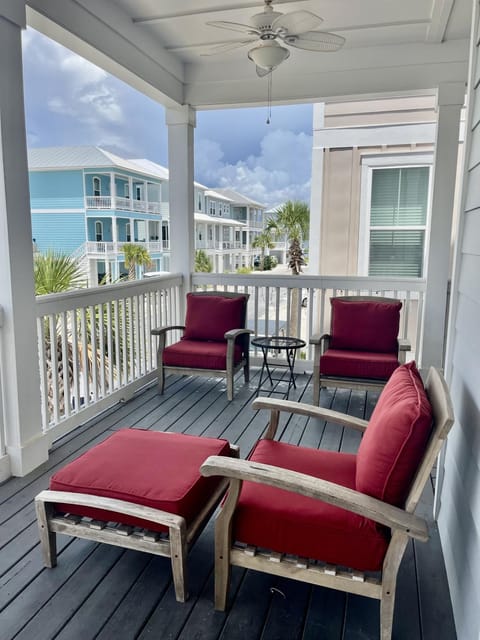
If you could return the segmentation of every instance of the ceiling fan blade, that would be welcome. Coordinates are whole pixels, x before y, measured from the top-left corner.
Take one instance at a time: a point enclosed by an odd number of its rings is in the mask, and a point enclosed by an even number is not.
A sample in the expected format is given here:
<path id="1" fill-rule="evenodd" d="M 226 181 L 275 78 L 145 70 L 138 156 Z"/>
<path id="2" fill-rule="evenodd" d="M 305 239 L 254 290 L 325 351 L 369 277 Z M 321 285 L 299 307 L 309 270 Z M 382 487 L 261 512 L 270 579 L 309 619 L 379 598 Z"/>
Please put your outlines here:
<path id="1" fill-rule="evenodd" d="M 245 33 L 251 34 L 255 34 L 260 35 L 258 30 L 253 26 L 234 22 L 224 21 L 211 21 L 206 23 L 207 25 L 228 30 Z"/>
<path id="2" fill-rule="evenodd" d="M 263 77 L 267 75 L 273 71 L 273 69 L 267 69 L 257 66 L 256 67 L 256 73 L 258 77 Z"/>
<path id="3" fill-rule="evenodd" d="M 334 52 L 341 48 L 345 42 L 345 38 L 341 36 L 331 33 L 323 32 L 310 31 L 306 33 L 297 35 L 287 35 L 283 37 L 284 42 L 290 46 L 304 50 L 324 52 Z"/>
<path id="4" fill-rule="evenodd" d="M 257 38 L 252 38 L 246 40 L 221 44 L 213 46 L 199 55 L 204 56 L 210 56 L 219 54 L 227 52 L 235 49 L 240 48 L 257 40 Z"/>
<path id="5" fill-rule="evenodd" d="M 274 31 L 287 32 L 291 34 L 300 34 L 314 29 L 320 25 L 323 21 L 322 18 L 308 11 L 300 10 L 282 15 L 274 20 L 272 23 L 272 30 Z"/>

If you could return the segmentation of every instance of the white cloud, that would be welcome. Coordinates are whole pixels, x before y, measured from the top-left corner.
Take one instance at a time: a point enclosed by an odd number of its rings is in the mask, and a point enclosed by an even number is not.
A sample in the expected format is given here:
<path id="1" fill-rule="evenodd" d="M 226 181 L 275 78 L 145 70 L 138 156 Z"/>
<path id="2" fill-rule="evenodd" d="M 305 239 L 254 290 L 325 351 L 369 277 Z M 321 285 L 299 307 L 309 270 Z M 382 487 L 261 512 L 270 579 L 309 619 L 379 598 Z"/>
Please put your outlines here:
<path id="1" fill-rule="evenodd" d="M 224 162 L 224 155 L 220 143 L 209 140 L 196 140 L 196 176 L 199 181 L 213 187 L 229 187 L 269 206 L 275 205 L 289 199 L 299 199 L 309 202 L 310 192 L 312 137 L 304 133 L 296 133 L 284 130 L 274 130 L 266 135 L 261 142 L 259 155 L 251 155 L 235 164 Z"/>

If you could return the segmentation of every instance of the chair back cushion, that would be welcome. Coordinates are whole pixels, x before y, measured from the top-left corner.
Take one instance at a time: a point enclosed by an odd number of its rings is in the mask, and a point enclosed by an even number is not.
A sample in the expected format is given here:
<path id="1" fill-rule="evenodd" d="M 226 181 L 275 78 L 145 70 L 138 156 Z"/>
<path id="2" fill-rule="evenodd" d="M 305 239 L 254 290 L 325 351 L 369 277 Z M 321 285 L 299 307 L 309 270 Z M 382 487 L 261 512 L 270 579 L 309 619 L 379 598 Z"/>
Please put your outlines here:
<path id="1" fill-rule="evenodd" d="M 423 456 L 432 425 L 432 409 L 414 361 L 396 368 L 383 390 L 362 439 L 357 456 L 356 479 L 356 489 L 361 492 L 398 506 L 402 506 L 405 500 L 417 469 Z"/>
<path id="2" fill-rule="evenodd" d="M 185 325 L 184 338 L 190 340 L 197 340 L 224 341 L 224 334 L 228 331 L 233 329 L 244 328 L 245 320 L 246 296 L 240 296 L 233 298 L 210 295 L 195 295 L 195 293 L 187 293 L 187 307 Z"/>
<path id="3" fill-rule="evenodd" d="M 332 311 L 330 347 L 334 349 L 345 349 L 359 351 L 398 353 L 398 344 L 397 340 L 399 329 L 401 302 L 351 301 L 335 297 L 331 299 Z"/>

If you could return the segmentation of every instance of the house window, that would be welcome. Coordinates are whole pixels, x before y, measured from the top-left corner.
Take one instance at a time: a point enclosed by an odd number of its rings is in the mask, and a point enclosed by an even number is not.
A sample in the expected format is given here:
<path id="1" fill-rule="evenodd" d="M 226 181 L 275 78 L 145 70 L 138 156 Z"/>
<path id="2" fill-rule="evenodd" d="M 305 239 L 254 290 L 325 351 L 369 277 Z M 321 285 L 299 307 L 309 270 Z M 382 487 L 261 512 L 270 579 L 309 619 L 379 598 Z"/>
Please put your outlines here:
<path id="1" fill-rule="evenodd" d="M 136 200 L 138 201 L 142 200 L 142 189 L 140 185 L 137 185 L 135 188 L 136 196 Z"/>
<path id="2" fill-rule="evenodd" d="M 124 183 L 124 196 L 125 198 L 129 198 L 130 196 L 129 187 L 129 183 L 127 182 L 128 183 Z"/>
<path id="3" fill-rule="evenodd" d="M 96 196 L 100 196 L 101 194 L 101 181 L 99 177 L 93 177 L 92 184 L 93 182 L 93 195 Z"/>
<path id="4" fill-rule="evenodd" d="M 96 221 L 95 224 L 95 237 L 97 242 L 99 242 L 103 241 L 103 223 L 100 221 Z"/>
<path id="5" fill-rule="evenodd" d="M 433 158 L 431 154 L 400 154 L 391 156 L 383 155 L 365 157 L 362 162 L 362 177 L 359 258 L 359 274 L 364 275 L 384 277 L 423 277 L 427 228 L 430 206 L 430 169 Z"/>
<path id="6" fill-rule="evenodd" d="M 128 222 L 125 227 L 126 238 L 126 242 L 131 242 L 131 224 L 132 223 Z"/>
<path id="7" fill-rule="evenodd" d="M 200 193 L 198 195 L 198 211 L 201 211 L 202 209 L 202 197 Z"/>
<path id="8" fill-rule="evenodd" d="M 210 203 L 210 215 L 215 216 L 216 214 L 215 208 L 215 204 L 212 200 Z"/>

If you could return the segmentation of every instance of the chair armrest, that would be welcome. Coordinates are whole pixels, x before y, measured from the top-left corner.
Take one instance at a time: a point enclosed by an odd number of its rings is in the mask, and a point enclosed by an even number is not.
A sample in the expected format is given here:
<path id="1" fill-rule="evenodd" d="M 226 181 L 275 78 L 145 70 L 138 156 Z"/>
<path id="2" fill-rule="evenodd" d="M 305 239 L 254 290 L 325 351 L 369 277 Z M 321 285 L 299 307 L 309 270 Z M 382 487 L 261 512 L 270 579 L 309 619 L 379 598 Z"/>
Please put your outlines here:
<path id="1" fill-rule="evenodd" d="M 346 487 L 301 473 L 270 465 L 246 460 L 238 460 L 226 458 L 222 456 L 210 456 L 201 466 L 200 470 L 203 476 L 221 476 L 231 478 L 236 480 L 256 482 L 320 500 L 347 510 L 389 527 L 406 533 L 411 537 L 424 541 L 428 540 L 428 530 L 426 521 L 416 515 L 372 497 Z"/>
<path id="2" fill-rule="evenodd" d="M 78 505 L 92 508 L 96 508 L 121 514 L 143 519 L 170 527 L 185 527 L 185 521 L 183 517 L 146 506 L 117 499 L 109 498 L 96 495 L 70 492 L 45 490 L 36 495 L 35 502 Z"/>
<path id="3" fill-rule="evenodd" d="M 168 326 L 156 328 L 151 329 L 151 335 L 163 335 L 172 330 L 184 330 L 186 326 L 182 325 L 170 325 L 172 326 Z"/>
<path id="4" fill-rule="evenodd" d="M 314 345 L 318 345 L 325 341 L 329 342 L 330 338 L 330 334 L 321 334 L 323 335 L 317 334 L 315 334 L 310 337 L 309 342 L 309 343 Z"/>
<path id="5" fill-rule="evenodd" d="M 282 411 L 294 414 L 297 414 L 328 421 L 364 432 L 368 425 L 368 421 L 349 415 L 325 408 L 298 402 L 262 397 L 258 397 L 253 401 L 252 406 L 253 410 L 266 409 L 277 414 Z"/>
<path id="6" fill-rule="evenodd" d="M 238 336 L 243 335 L 249 335 L 255 332 L 252 331 L 252 330 L 244 328 L 240 328 L 238 329 L 233 329 L 228 331 L 224 334 L 224 338 L 227 340 L 231 339 L 235 340 Z"/>

